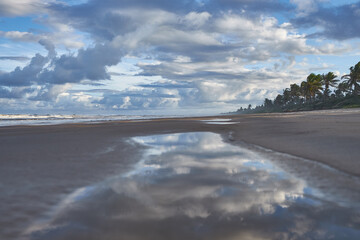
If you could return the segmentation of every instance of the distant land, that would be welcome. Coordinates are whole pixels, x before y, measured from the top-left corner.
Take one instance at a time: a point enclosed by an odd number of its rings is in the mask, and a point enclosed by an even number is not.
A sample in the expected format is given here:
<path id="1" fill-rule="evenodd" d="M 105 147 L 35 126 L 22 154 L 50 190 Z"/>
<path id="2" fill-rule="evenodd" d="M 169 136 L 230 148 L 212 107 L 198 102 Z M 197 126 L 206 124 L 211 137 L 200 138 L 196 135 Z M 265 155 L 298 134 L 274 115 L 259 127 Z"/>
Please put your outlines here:
<path id="1" fill-rule="evenodd" d="M 295 83 L 291 84 L 289 88 L 284 89 L 282 94 L 278 94 L 276 98 L 272 100 L 267 98 L 265 99 L 263 104 L 254 108 L 250 105 L 246 108 L 241 108 L 236 111 L 230 113 L 236 113 L 240 114 L 245 113 L 260 113 L 283 112 L 290 112 L 305 111 L 329 109 L 352 108 L 360 108 L 360 61 L 356 65 L 349 68 L 349 74 L 343 75 L 340 80 L 333 72 L 329 72 L 326 74 L 318 74 L 312 73 L 299 85 Z"/>

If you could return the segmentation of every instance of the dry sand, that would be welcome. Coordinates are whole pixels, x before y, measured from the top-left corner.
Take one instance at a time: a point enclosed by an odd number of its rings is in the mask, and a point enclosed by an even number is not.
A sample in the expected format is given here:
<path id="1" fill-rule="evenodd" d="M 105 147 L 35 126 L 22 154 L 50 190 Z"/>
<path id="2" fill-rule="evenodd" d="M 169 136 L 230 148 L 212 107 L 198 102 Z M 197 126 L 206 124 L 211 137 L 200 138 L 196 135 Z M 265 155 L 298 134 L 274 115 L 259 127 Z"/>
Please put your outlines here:
<path id="1" fill-rule="evenodd" d="M 0 214 L 7 217 L 0 218 L 0 225 L 4 232 L 0 233 L 0 237 L 10 239 L 14 238 L 18 233 L 16 227 L 19 223 L 28 224 L 31 219 L 42 217 L 45 210 L 57 203 L 62 195 L 68 194 L 77 188 L 93 183 L 113 174 L 117 174 L 127 170 L 141 157 L 142 148 L 126 141 L 129 137 L 156 134 L 202 131 L 206 131 L 218 133 L 234 144 L 250 143 L 281 152 L 290 154 L 323 163 L 353 176 L 360 177 L 360 110 L 339 110 L 302 113 L 282 114 L 240 115 L 222 116 L 215 118 L 228 118 L 240 123 L 228 125 L 209 124 L 198 120 L 211 118 L 160 119 L 144 121 L 124 121 L 95 124 L 76 124 L 45 126 L 28 126 L 6 127 L 0 128 L 0 151 L 1 155 L 0 182 Z M 20 211 L 25 208 L 26 212 Z"/>

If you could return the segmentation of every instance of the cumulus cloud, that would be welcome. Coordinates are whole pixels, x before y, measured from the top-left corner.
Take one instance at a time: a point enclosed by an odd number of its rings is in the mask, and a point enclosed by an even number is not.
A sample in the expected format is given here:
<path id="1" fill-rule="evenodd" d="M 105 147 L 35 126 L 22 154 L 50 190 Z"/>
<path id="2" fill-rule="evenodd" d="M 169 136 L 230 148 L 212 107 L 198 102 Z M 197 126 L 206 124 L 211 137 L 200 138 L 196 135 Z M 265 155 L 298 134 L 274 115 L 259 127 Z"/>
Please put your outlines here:
<path id="1" fill-rule="evenodd" d="M 54 99 L 57 95 L 70 88 L 65 84 L 72 83 L 80 83 L 85 80 L 98 80 L 111 79 L 106 69 L 107 66 L 115 65 L 120 61 L 122 56 L 120 48 L 115 48 L 110 44 L 98 44 L 93 47 L 85 49 L 80 49 L 76 55 L 68 55 L 64 54 L 58 57 L 53 44 L 44 38 L 38 42 L 48 51 L 47 57 L 37 53 L 24 68 L 17 67 L 16 69 L 8 73 L 0 73 L 0 86 L 17 89 L 15 87 L 25 86 L 29 87 L 34 86 L 39 86 L 38 96 L 32 96 L 30 100 L 42 100 L 42 101 Z M 1 93 L 2 97 L 14 98 L 13 90 L 4 90 L 4 87 Z M 17 94 L 16 97 L 20 97 L 21 94 Z"/>
<path id="2" fill-rule="evenodd" d="M 92 80 L 98 80 L 111 79 L 106 69 L 107 66 L 116 65 L 122 59 L 122 50 L 118 48 L 114 48 L 111 44 L 99 44 L 86 49 L 80 49 L 76 55 L 62 55 L 59 57 L 52 60 L 51 64 L 51 68 L 44 69 L 38 77 L 38 82 L 41 83 L 54 83 L 52 84 L 75 83 L 80 82 L 87 79 Z"/>
<path id="3" fill-rule="evenodd" d="M 48 56 L 44 56 L 37 54 L 33 57 L 28 65 L 23 68 L 18 67 L 10 73 L 4 73 L 0 75 L 0 86 L 29 86 L 37 83 L 37 77 L 43 69 L 46 64 L 50 61 L 50 59 L 54 53 L 54 48 L 50 46 L 47 41 L 40 41 L 39 43 L 43 45 L 49 52 Z"/>
<path id="4" fill-rule="evenodd" d="M 39 54 L 32 58 L 29 64 L 22 69 L 18 68 L 11 72 L 0 75 L 0 85 L 12 86 L 15 85 L 29 85 L 39 83 L 47 83 L 60 84 L 72 82 L 80 82 L 85 79 L 96 80 L 100 80 L 109 79 L 110 77 L 106 70 L 106 66 L 116 65 L 120 60 L 122 56 L 121 49 L 113 48 L 110 44 L 106 45 L 99 44 L 86 49 L 80 49 L 76 55 L 62 55 L 59 57 L 56 56 L 55 48 L 50 41 L 44 40 L 40 40 L 39 43 L 45 47 L 49 54 L 45 57 Z M 50 64 L 47 67 L 46 64 Z"/>
<path id="5" fill-rule="evenodd" d="M 50 101 L 55 99 L 61 94 L 65 92 L 71 88 L 71 84 L 67 83 L 68 84 L 58 85 L 52 85 L 48 84 L 43 86 L 40 86 L 37 90 L 37 92 L 35 96 L 31 97 L 29 97 L 30 100 L 37 101 Z"/>

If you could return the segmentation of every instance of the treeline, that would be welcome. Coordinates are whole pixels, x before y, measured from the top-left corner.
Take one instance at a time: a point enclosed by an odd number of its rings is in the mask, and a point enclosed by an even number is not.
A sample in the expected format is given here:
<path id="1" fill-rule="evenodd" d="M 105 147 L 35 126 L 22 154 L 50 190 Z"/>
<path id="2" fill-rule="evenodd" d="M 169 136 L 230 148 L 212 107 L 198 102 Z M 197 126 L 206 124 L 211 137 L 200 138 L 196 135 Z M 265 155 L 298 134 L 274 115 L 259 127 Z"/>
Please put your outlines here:
<path id="1" fill-rule="evenodd" d="M 291 84 L 289 88 L 284 89 L 282 94 L 280 94 L 273 100 L 266 98 L 263 104 L 254 108 L 250 105 L 246 108 L 241 108 L 237 110 L 237 113 L 255 113 L 278 112 L 306 111 L 311 110 L 360 107 L 360 61 L 354 66 L 350 67 L 350 72 L 339 79 L 333 72 L 329 72 L 326 74 L 317 74 L 311 73 L 300 85 L 296 84 Z"/>

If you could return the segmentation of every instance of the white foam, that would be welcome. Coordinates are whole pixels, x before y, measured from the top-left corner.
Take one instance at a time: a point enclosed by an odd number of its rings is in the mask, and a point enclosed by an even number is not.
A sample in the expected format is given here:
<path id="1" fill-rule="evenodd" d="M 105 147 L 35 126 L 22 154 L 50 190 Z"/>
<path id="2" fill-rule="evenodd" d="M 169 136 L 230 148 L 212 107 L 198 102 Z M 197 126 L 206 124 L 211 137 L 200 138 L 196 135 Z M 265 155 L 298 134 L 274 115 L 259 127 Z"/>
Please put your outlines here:
<path id="1" fill-rule="evenodd" d="M 151 119 L 168 117 L 176 117 L 174 116 L 152 115 L 69 115 L 49 114 L 45 115 L 31 114 L 0 114 L 0 126 L 5 126 L 28 125 L 52 125 L 72 123 L 93 123 L 110 121 L 129 120 L 136 120 Z"/>

